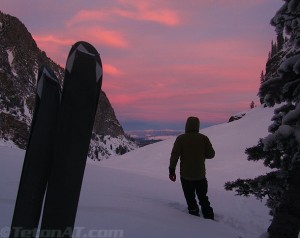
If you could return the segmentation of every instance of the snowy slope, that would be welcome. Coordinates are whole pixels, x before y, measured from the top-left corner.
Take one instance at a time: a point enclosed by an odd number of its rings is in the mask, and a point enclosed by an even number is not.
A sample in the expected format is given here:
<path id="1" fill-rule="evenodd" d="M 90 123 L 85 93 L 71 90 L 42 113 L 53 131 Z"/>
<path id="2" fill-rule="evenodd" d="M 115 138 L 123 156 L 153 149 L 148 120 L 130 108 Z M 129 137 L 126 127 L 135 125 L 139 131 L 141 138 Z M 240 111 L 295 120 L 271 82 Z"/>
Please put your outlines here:
<path id="1" fill-rule="evenodd" d="M 265 137 L 268 133 L 267 129 L 271 122 L 271 118 L 273 115 L 273 108 L 268 108 L 259 107 L 245 112 L 246 116 L 239 120 L 214 126 L 201 130 L 201 132 L 209 137 L 216 151 L 216 158 L 206 161 L 207 169 L 207 176 L 211 186 L 219 189 L 223 188 L 224 182 L 234 179 L 238 177 L 242 178 L 251 177 L 263 173 L 268 170 L 260 163 L 248 162 L 244 153 L 246 148 L 257 144 L 259 138 Z M 153 177 L 165 179 L 167 175 L 170 154 L 175 138 L 176 137 L 157 143 L 132 151 L 122 156 L 112 158 L 101 163 L 102 166 L 110 167 Z"/>
<path id="2" fill-rule="evenodd" d="M 86 169 L 76 223 L 75 237 L 103 237 L 113 237 L 110 232 L 119 232 L 116 237 L 150 237 L 189 237 L 218 238 L 258 237 L 267 229 L 269 222 L 268 210 L 263 203 L 253 198 L 236 197 L 233 193 L 224 190 L 223 186 L 226 181 L 238 178 L 254 177 L 269 170 L 261 164 L 247 161 L 244 152 L 245 148 L 256 144 L 259 138 L 268 135 L 267 128 L 271 123 L 270 119 L 273 113 L 273 109 L 259 107 L 251 110 L 240 120 L 215 126 L 200 131 L 209 136 L 217 153 L 215 159 L 207 161 L 207 175 L 209 183 L 209 196 L 218 221 L 213 221 L 188 215 L 186 211 L 186 206 L 181 187 L 180 182 L 172 183 L 168 178 L 168 167 L 170 152 L 175 138 L 170 139 L 135 150 L 122 156 L 114 157 L 104 161 L 96 162 L 89 160 Z M 6 147 L 0 147 L 0 226 L 1 232 L 0 237 L 5 237 L 6 228 L 10 225 L 24 155 L 24 151 L 18 149 Z"/>

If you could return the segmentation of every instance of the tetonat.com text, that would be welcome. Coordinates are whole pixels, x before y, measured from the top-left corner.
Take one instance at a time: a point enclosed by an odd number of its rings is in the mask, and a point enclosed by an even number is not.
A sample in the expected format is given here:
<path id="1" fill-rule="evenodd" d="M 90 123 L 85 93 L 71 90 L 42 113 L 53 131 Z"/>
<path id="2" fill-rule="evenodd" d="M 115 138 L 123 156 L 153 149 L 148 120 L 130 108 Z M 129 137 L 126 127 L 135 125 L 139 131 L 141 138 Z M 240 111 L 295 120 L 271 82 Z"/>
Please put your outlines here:
<path id="1" fill-rule="evenodd" d="M 68 228 L 62 231 L 63 230 L 57 230 L 53 229 L 49 230 L 28 229 L 24 229 L 22 227 L 18 228 L 14 228 L 13 232 L 15 237 L 19 237 L 26 238 L 38 236 L 39 237 L 45 237 L 49 238 L 53 237 L 62 237 L 69 236 L 75 238 L 123 238 L 124 236 L 124 230 L 122 229 L 89 229 L 85 227 L 74 227 L 74 229 Z M 6 238 L 10 236 L 11 231 L 10 227 L 5 227 L 0 229 L 0 238 Z"/>

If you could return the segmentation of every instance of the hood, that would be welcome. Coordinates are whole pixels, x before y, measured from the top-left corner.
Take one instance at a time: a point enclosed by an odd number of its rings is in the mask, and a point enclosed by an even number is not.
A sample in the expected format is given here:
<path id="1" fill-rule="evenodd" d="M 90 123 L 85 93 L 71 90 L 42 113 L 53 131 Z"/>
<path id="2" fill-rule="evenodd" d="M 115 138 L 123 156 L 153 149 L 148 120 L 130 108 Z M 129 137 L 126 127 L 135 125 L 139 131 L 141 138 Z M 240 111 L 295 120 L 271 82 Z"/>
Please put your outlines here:
<path id="1" fill-rule="evenodd" d="M 199 132 L 200 126 L 200 122 L 198 118 L 196 117 L 189 117 L 187 120 L 185 128 L 185 131 L 186 133 L 191 132 Z"/>

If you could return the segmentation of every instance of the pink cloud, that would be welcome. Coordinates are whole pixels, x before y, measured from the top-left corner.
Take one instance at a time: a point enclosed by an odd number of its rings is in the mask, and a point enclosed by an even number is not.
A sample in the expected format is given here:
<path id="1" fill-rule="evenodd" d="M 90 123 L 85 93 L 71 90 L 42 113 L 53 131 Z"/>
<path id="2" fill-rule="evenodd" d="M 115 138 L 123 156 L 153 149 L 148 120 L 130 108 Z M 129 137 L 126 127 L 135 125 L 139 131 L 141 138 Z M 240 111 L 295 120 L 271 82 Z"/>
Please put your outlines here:
<path id="1" fill-rule="evenodd" d="M 103 45 L 116 48 L 126 48 L 130 45 L 129 44 L 128 42 L 120 32 L 113 30 L 108 30 L 100 27 L 94 26 L 90 26 L 92 27 L 82 27 L 76 28 L 73 30 L 76 32 L 72 34 L 82 37 L 80 38 L 88 39 L 88 41 L 94 44 L 99 45 Z"/>
<path id="2" fill-rule="evenodd" d="M 172 97 L 167 100 L 163 98 L 151 98 L 151 100 L 144 98 L 140 103 L 134 98 L 118 96 L 118 100 L 122 101 L 120 103 L 114 102 L 116 111 L 121 114 L 121 118 L 150 121 L 166 121 L 183 120 L 192 115 L 198 116 L 206 121 L 215 122 L 225 121 L 228 120 L 231 111 L 223 107 L 234 108 L 233 110 L 238 110 L 235 104 L 231 104 L 223 105 L 225 104 L 220 102 L 218 106 L 215 102 L 211 103 L 209 102 L 211 101 L 210 97 L 202 98 L 202 102 L 197 98 L 187 96 L 189 95 L 178 96 Z M 183 100 L 179 104 L 178 100 Z M 241 107 L 244 111 L 245 107 L 243 106 Z"/>
<path id="3" fill-rule="evenodd" d="M 71 27 L 76 24 L 88 21 L 90 22 L 93 21 L 98 21 L 106 19 L 110 14 L 108 11 L 98 10 L 81 10 L 76 14 L 68 21 L 67 22 L 67 26 L 70 27 Z"/>
<path id="4" fill-rule="evenodd" d="M 182 98 L 180 97 L 171 98 L 170 101 L 162 100 L 158 99 L 158 100 L 153 99 L 152 101 L 140 103 L 132 100 L 130 104 L 127 103 L 121 104 L 113 102 L 118 115 L 122 119 L 126 118 L 126 120 L 162 121 L 168 122 L 177 121 L 184 121 L 187 117 L 192 115 L 197 116 L 203 120 L 207 122 L 216 123 L 224 122 L 228 120 L 231 115 L 247 108 L 249 109 L 250 101 L 240 103 L 236 103 L 232 102 L 231 103 L 221 102 L 218 103 L 214 102 L 210 103 L 213 99 L 214 95 L 209 95 L 211 96 L 202 99 L 202 101 L 197 98 L 192 98 L 187 96 L 183 96 L 183 101 L 179 103 L 178 100 Z M 124 102 L 122 97 L 118 97 Z"/>
<path id="5" fill-rule="evenodd" d="M 71 46 L 75 43 L 73 39 L 69 38 L 61 38 L 50 34 L 48 35 L 33 35 L 33 37 L 37 44 L 40 49 L 46 52 L 47 56 L 49 57 L 62 66 L 64 66 L 66 61 L 67 56 L 67 52 L 70 50 Z"/>
<path id="6" fill-rule="evenodd" d="M 59 33 L 60 37 L 55 36 L 51 34 L 45 35 L 41 35 L 35 34 L 33 37 L 40 47 L 42 49 L 47 49 L 48 54 L 48 50 L 52 52 L 51 47 L 56 48 L 63 46 L 71 46 L 77 41 L 82 40 L 86 40 L 96 45 L 103 45 L 115 48 L 126 48 L 129 44 L 126 39 L 122 35 L 122 34 L 116 31 L 111 30 L 107 30 L 100 27 L 80 27 L 76 28 L 73 28 L 72 31 L 67 30 L 63 33 Z M 58 59 L 55 56 L 54 59 Z"/>
<path id="7" fill-rule="evenodd" d="M 121 70 L 114 66 L 110 64 L 103 64 L 104 75 L 105 74 L 107 74 L 111 76 L 119 76 L 124 75 L 124 71 L 123 73 Z"/>
<path id="8" fill-rule="evenodd" d="M 161 120 L 170 121 L 179 119 L 183 119 L 190 115 L 197 115 L 207 121 L 214 122 L 226 121 L 229 117 L 232 114 L 249 107 L 251 100 L 256 100 L 256 94 L 259 83 L 258 75 L 252 69 L 238 68 L 231 68 L 213 65 L 177 65 L 173 68 L 169 67 L 161 70 L 168 72 L 173 72 L 174 77 L 167 77 L 159 72 L 151 71 L 151 69 L 146 72 L 145 68 L 138 69 L 145 73 L 143 78 L 130 72 L 131 78 L 129 83 L 125 77 L 114 82 L 119 86 L 114 88 L 108 88 L 111 102 L 115 106 L 116 111 L 120 113 L 121 117 L 144 120 Z"/>
<path id="9" fill-rule="evenodd" d="M 36 41 L 40 43 L 54 44 L 61 45 L 69 45 L 73 43 L 73 40 L 69 39 L 62 39 L 52 35 L 35 35 L 33 36 Z"/>
<path id="10" fill-rule="evenodd" d="M 163 25 L 170 26 L 176 26 L 180 24 L 180 20 L 178 12 L 170 9 L 166 7 L 163 8 L 161 7 L 162 3 L 157 4 L 153 4 L 153 2 L 139 1 L 129 1 L 123 0 L 118 2 L 120 4 L 109 8 L 99 10 L 95 9 L 91 10 L 81 10 L 70 19 L 67 23 L 69 27 L 77 24 L 85 22 L 102 21 L 107 21 L 112 20 L 115 16 L 119 16 L 140 21 L 146 21 L 155 22 Z"/>
<path id="11" fill-rule="evenodd" d="M 133 1 L 121 0 L 119 2 L 126 6 L 126 10 L 122 9 L 115 9 L 115 13 L 121 16 L 137 20 L 148 21 L 150 21 L 158 23 L 169 26 L 176 26 L 180 24 L 179 14 L 175 11 L 167 8 L 156 7 L 161 6 L 162 2 L 158 5 L 152 2 L 148 1 L 149 2 L 143 1 Z M 127 10 L 130 9 L 132 10 Z"/>

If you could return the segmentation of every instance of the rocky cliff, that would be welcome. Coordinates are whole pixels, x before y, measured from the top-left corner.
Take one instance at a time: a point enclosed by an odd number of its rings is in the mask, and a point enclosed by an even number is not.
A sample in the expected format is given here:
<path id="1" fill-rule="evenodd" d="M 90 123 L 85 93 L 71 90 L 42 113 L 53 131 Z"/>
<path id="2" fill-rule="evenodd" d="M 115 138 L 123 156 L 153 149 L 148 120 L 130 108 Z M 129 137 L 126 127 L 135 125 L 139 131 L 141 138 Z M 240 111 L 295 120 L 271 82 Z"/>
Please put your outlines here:
<path id="1" fill-rule="evenodd" d="M 42 65 L 48 65 L 54 72 L 62 83 L 64 75 L 64 69 L 47 57 L 46 53 L 39 49 L 31 34 L 28 31 L 24 24 L 15 17 L 0 12 L 0 141 L 3 143 L 9 143 L 23 149 L 26 149 L 32 115 L 34 109 L 35 95 L 35 91 L 38 68 Z M 125 134 L 122 127 L 116 117 L 113 109 L 105 93 L 101 92 L 94 128 L 89 157 L 95 160 L 100 160 L 103 158 L 107 158 L 113 155 L 127 152 L 137 147 L 135 143 L 128 139 Z"/>

